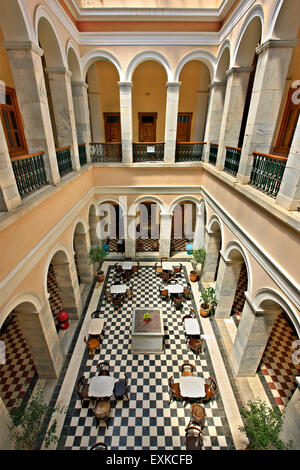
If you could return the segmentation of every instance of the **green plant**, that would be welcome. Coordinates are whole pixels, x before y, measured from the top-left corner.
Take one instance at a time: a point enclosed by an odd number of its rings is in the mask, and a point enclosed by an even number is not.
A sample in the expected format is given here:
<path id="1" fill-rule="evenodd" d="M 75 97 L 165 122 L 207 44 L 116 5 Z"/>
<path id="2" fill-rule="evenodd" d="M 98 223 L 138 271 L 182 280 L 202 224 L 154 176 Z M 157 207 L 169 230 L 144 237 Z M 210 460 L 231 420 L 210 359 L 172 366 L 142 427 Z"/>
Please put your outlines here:
<path id="1" fill-rule="evenodd" d="M 149 312 L 145 312 L 147 313 L 144 313 L 144 319 L 151 319 L 151 316 Z"/>
<path id="2" fill-rule="evenodd" d="M 100 269 L 100 266 L 104 258 L 106 253 L 104 248 L 99 245 L 95 248 L 90 248 L 89 254 L 90 262 L 91 264 L 95 264 L 98 263 Z"/>
<path id="3" fill-rule="evenodd" d="M 63 407 L 53 407 L 43 401 L 43 392 L 40 386 L 37 389 L 30 398 L 26 406 L 21 406 L 21 400 L 17 400 L 15 408 L 11 409 L 9 412 L 10 421 L 9 426 L 10 434 L 16 450 L 32 450 L 37 444 L 38 440 L 41 440 L 41 436 L 44 436 L 43 442 L 45 448 L 49 448 L 50 445 L 58 442 L 58 438 L 56 434 L 57 422 L 55 418 L 47 430 L 47 425 L 50 421 L 54 413 L 66 413 L 67 409 Z"/>
<path id="4" fill-rule="evenodd" d="M 192 251 L 192 255 L 196 263 L 203 264 L 204 264 L 206 257 L 206 250 L 204 248 L 200 248 L 202 249 L 194 250 Z"/>
<path id="5" fill-rule="evenodd" d="M 270 407 L 260 399 L 253 400 L 255 401 L 249 400 L 246 406 L 241 408 L 240 413 L 244 420 L 244 426 L 239 426 L 240 432 L 246 434 L 249 440 L 249 444 L 248 448 L 257 450 L 270 449 L 286 450 L 292 448 L 292 443 L 291 441 L 287 444 L 282 441 L 279 437 L 282 427 L 284 414 L 281 413 L 279 409 Z"/>
<path id="6" fill-rule="evenodd" d="M 204 303 L 208 305 L 212 308 L 214 308 L 217 304 L 217 299 L 215 295 L 215 289 L 211 287 L 210 287 L 203 289 L 202 290 L 199 286 L 199 290 L 201 293 L 201 297 Z"/>

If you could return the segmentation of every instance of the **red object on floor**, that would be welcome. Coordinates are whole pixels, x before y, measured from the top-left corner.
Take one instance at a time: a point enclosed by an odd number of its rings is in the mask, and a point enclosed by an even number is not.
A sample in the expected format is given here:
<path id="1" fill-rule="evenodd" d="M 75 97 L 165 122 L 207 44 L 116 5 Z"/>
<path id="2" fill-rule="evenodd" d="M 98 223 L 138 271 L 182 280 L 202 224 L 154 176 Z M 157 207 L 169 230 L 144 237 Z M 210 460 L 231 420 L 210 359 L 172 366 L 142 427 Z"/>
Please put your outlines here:
<path id="1" fill-rule="evenodd" d="M 58 314 L 57 319 L 59 323 L 59 326 L 61 330 L 65 330 L 69 328 L 68 314 L 64 311 L 62 311 Z"/>

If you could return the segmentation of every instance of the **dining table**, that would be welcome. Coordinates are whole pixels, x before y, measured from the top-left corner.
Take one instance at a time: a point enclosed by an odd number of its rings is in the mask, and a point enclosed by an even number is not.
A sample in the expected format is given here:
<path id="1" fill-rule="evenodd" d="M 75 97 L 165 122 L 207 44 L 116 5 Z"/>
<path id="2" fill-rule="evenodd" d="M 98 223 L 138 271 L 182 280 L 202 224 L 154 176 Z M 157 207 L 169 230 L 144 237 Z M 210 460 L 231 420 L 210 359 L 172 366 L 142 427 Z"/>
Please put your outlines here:
<path id="1" fill-rule="evenodd" d="M 172 263 L 168 262 L 162 262 L 162 267 L 163 271 L 173 271 L 173 267 Z"/>
<path id="2" fill-rule="evenodd" d="M 122 264 L 122 268 L 124 271 L 127 270 L 131 270 L 133 265 L 134 264 L 130 261 L 124 261 Z"/>
<path id="3" fill-rule="evenodd" d="M 194 399 L 200 399 L 206 396 L 205 386 L 205 382 L 203 377 L 195 376 L 181 376 L 179 380 L 179 386 L 181 395 L 185 400 L 185 407 L 189 400 Z"/>
<path id="4" fill-rule="evenodd" d="M 111 286 L 110 291 L 113 294 L 125 294 L 126 292 L 127 287 L 126 284 L 118 284 Z"/>
<path id="5" fill-rule="evenodd" d="M 106 376 L 102 375 L 104 376 L 93 376 L 90 382 L 88 394 L 90 398 L 99 398 L 110 397 L 113 393 L 113 392 L 115 381 L 114 377 L 110 376 Z"/>
<path id="6" fill-rule="evenodd" d="M 182 285 L 178 284 L 170 284 L 167 288 L 169 294 L 183 294 L 184 290 Z"/>
<path id="7" fill-rule="evenodd" d="M 104 326 L 105 320 L 102 318 L 93 318 L 90 323 L 88 331 L 88 334 L 91 335 L 96 336 L 101 334 Z"/>
<path id="8" fill-rule="evenodd" d="M 200 335 L 200 327 L 197 319 L 195 318 L 185 318 L 184 322 L 185 326 L 185 331 L 186 335 L 191 336 L 196 336 Z"/>

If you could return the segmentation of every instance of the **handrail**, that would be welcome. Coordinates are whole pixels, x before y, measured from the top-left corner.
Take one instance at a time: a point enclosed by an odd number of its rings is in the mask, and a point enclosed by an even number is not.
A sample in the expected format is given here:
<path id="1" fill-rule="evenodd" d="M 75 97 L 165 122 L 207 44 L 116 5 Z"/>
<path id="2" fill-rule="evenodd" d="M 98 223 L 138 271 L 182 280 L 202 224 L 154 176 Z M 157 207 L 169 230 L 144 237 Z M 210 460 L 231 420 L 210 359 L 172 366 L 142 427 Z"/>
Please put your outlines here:
<path id="1" fill-rule="evenodd" d="M 226 146 L 226 149 L 231 149 L 240 151 L 243 149 L 241 148 L 240 148 L 232 146 Z"/>
<path id="2" fill-rule="evenodd" d="M 141 144 L 150 145 L 161 144 L 165 144 L 165 142 L 158 142 L 154 141 L 156 142 L 133 142 L 133 144 Z"/>
<path id="3" fill-rule="evenodd" d="M 57 151 L 55 152 L 66 150 L 71 149 L 71 144 L 70 146 L 61 147 L 54 149 Z"/>
<path id="4" fill-rule="evenodd" d="M 90 145 L 111 145 L 120 144 L 123 142 L 91 142 Z"/>
<path id="5" fill-rule="evenodd" d="M 197 142 L 191 141 L 187 142 L 183 142 L 179 141 L 181 142 L 176 142 L 176 144 L 206 144 L 206 142 Z"/>
<path id="6" fill-rule="evenodd" d="M 85 146 L 87 144 L 85 143 L 80 143 L 82 144 L 78 144 L 78 147 Z"/>
<path id="7" fill-rule="evenodd" d="M 287 161 L 288 158 L 286 157 L 270 154 L 267 154 L 259 152 L 253 151 L 253 154 L 264 157 L 271 159 L 274 159 L 283 161 Z"/>
<path id="8" fill-rule="evenodd" d="M 11 160 L 14 161 L 29 159 L 30 158 L 41 155 L 45 155 L 45 152 L 43 151 L 34 153 L 30 154 L 27 154 L 16 157 L 12 157 Z"/>

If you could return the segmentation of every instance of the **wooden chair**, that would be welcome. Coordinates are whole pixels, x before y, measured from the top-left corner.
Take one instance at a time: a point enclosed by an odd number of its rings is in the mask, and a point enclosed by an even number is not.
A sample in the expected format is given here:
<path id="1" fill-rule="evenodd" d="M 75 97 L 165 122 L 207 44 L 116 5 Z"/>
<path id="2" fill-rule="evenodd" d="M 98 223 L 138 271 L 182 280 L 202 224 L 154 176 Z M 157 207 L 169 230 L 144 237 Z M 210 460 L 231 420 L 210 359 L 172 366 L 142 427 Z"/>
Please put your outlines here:
<path id="1" fill-rule="evenodd" d="M 156 240 L 151 240 L 152 250 L 153 251 L 159 251 L 159 242 Z"/>
<path id="2" fill-rule="evenodd" d="M 190 363 L 185 363 L 180 366 L 181 371 L 181 375 L 184 376 L 192 376 L 195 374 L 193 373 L 196 369 L 195 365 L 194 365 Z"/>
<path id="3" fill-rule="evenodd" d="M 185 429 L 186 441 L 186 450 L 202 450 L 202 434 L 203 434 L 200 428 L 193 426 L 189 426 Z"/>
<path id="4" fill-rule="evenodd" d="M 129 400 L 128 393 L 128 377 L 126 373 L 124 373 L 125 378 L 115 383 L 113 392 L 116 400 L 123 399 L 124 396 L 126 396 L 127 400 Z"/>
<path id="5" fill-rule="evenodd" d="M 162 267 L 161 266 L 159 267 L 156 265 L 159 263 L 155 263 L 154 268 L 155 266 L 155 269 L 156 275 L 160 275 L 163 271 Z"/>
<path id="6" fill-rule="evenodd" d="M 168 282 L 170 278 L 170 272 L 166 272 L 162 271 L 163 272 L 159 273 L 159 275 L 164 282 Z"/>
<path id="7" fill-rule="evenodd" d="M 123 270 L 122 277 L 124 281 L 128 281 L 131 277 L 132 273 L 131 270 L 125 270 L 124 272 Z"/>
<path id="8" fill-rule="evenodd" d="M 90 398 L 88 394 L 89 390 L 89 385 L 87 379 L 83 376 L 81 377 L 80 377 L 76 383 L 75 388 L 76 391 L 81 401 L 82 404 L 84 400 L 90 400 Z"/>
<path id="9" fill-rule="evenodd" d="M 215 381 L 210 376 L 209 378 L 209 383 L 207 384 L 205 384 L 205 390 L 206 394 L 204 399 L 203 400 L 203 401 L 207 401 L 211 399 L 217 393 L 218 389 L 218 387 Z"/>
<path id="10" fill-rule="evenodd" d="M 102 314 L 101 313 L 99 310 L 95 310 L 97 311 L 94 311 L 91 315 L 92 320 L 94 318 L 100 318 L 98 317 Z"/>
<path id="11" fill-rule="evenodd" d="M 110 401 L 108 400 L 98 400 L 95 407 L 94 406 L 93 411 L 97 421 L 97 425 L 99 426 L 101 420 L 105 420 L 106 427 L 108 427 L 108 422 L 110 411 Z"/>
<path id="12" fill-rule="evenodd" d="M 133 297 L 133 284 L 130 284 L 130 286 L 127 290 L 126 288 L 126 293 L 125 295 L 130 301 Z"/>
<path id="13" fill-rule="evenodd" d="M 176 310 L 181 309 L 183 305 L 182 306 L 183 302 L 183 297 L 180 297 L 172 296 L 172 300 Z"/>
<path id="14" fill-rule="evenodd" d="M 100 347 L 100 342 L 98 338 L 92 338 L 88 341 L 85 335 L 84 340 L 85 344 L 86 343 L 88 349 L 89 355 L 93 356 L 95 353 L 96 349 L 99 349 Z"/>
<path id="15" fill-rule="evenodd" d="M 174 266 L 173 270 L 175 275 L 176 276 L 180 276 L 181 278 L 181 274 L 183 266 L 180 262 L 179 265 L 181 266 L 177 267 L 179 266 Z"/>
<path id="16" fill-rule="evenodd" d="M 97 367 L 99 370 L 99 376 L 109 376 L 110 368 L 110 367 L 109 363 L 104 361 L 105 362 L 98 363 Z"/>
<path id="17" fill-rule="evenodd" d="M 204 407 L 199 404 L 195 403 L 194 402 L 191 406 L 190 411 L 190 420 L 189 425 L 195 423 L 201 426 L 203 426 L 206 415 L 206 413 Z"/>
<path id="18" fill-rule="evenodd" d="M 122 266 L 118 265 L 116 262 L 114 266 L 115 266 L 116 273 L 121 274 L 123 273 L 123 269 Z"/>
<path id="19" fill-rule="evenodd" d="M 105 297 L 106 301 L 112 302 L 113 300 L 113 295 L 110 291 L 110 290 L 107 289 L 105 292 Z"/>
<path id="20" fill-rule="evenodd" d="M 138 261 L 136 262 L 137 264 L 133 266 L 131 271 L 132 271 L 133 274 L 138 274 L 140 264 Z"/>
<path id="21" fill-rule="evenodd" d="M 184 286 L 184 290 L 183 295 L 185 298 L 185 299 L 189 300 L 191 297 L 191 285 L 189 284 L 186 285 L 188 286 Z"/>
<path id="22" fill-rule="evenodd" d="M 160 295 L 162 299 L 169 300 L 169 294 L 168 289 L 163 286 L 160 286 Z"/>
<path id="23" fill-rule="evenodd" d="M 178 400 L 182 401 L 182 394 L 181 396 L 179 382 L 174 384 L 173 377 L 172 375 L 168 380 L 169 387 L 170 403 L 171 404 L 174 400 Z"/>
<path id="24" fill-rule="evenodd" d="M 188 342 L 188 345 L 190 349 L 194 352 L 195 352 L 196 356 L 196 357 L 201 353 L 202 353 L 203 342 L 204 341 L 197 338 L 190 338 Z"/>
<path id="25" fill-rule="evenodd" d="M 107 445 L 103 442 L 98 442 L 100 443 L 97 443 L 92 446 L 91 446 L 89 450 L 106 450 L 108 449 Z"/>
<path id="26" fill-rule="evenodd" d="M 115 308 L 120 308 L 123 302 L 123 297 L 119 296 L 115 296 L 112 298 L 112 302 Z"/>

